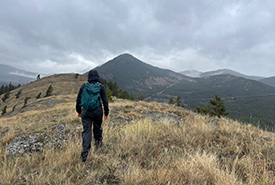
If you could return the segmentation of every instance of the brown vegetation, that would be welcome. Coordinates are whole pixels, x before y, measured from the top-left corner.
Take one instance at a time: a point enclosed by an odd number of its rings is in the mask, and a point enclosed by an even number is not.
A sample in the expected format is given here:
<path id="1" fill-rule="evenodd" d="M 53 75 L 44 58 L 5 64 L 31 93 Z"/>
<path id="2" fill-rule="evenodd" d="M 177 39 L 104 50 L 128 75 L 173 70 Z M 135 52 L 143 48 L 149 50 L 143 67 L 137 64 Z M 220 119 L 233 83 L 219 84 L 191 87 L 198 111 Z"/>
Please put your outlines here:
<path id="1" fill-rule="evenodd" d="M 115 99 L 110 105 L 110 119 L 103 123 L 103 140 L 105 145 L 96 151 L 93 147 L 85 164 L 80 159 L 81 143 L 81 130 L 77 129 L 82 125 L 75 111 L 76 90 L 71 94 L 55 94 L 50 97 L 54 105 L 39 109 L 39 104 L 31 110 L 8 117 L 0 118 L 0 184 L 223 184 L 275 184 L 275 134 L 264 131 L 250 125 L 244 125 L 238 122 L 223 118 L 219 119 L 200 115 L 175 106 L 153 102 L 138 102 Z M 46 148 L 41 152 L 34 153 L 20 157 L 6 157 L 5 152 L 7 145 L 16 136 L 41 132 L 51 136 L 53 126 L 63 124 L 70 125 L 68 132 L 76 133 L 60 148 L 53 147 Z M 44 89 L 47 90 L 48 83 Z M 44 98 L 42 102 L 49 99 Z"/>

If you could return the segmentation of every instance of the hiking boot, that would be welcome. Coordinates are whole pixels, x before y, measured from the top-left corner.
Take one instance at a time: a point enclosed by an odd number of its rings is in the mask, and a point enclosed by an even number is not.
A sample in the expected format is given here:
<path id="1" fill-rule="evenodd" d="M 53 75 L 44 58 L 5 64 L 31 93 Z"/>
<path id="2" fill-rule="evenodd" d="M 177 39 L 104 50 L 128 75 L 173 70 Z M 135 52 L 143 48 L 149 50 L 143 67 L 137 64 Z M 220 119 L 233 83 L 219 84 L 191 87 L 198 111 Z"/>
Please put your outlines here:
<path id="1" fill-rule="evenodd" d="M 101 140 L 96 140 L 94 144 L 96 148 L 96 149 L 103 146 L 103 141 Z"/>
<path id="2" fill-rule="evenodd" d="M 87 158 L 81 155 L 81 158 L 82 162 L 86 162 Z"/>
<path id="3" fill-rule="evenodd" d="M 86 155 L 83 153 L 81 153 L 81 156 L 82 162 L 86 162 L 87 158 L 87 153 Z"/>

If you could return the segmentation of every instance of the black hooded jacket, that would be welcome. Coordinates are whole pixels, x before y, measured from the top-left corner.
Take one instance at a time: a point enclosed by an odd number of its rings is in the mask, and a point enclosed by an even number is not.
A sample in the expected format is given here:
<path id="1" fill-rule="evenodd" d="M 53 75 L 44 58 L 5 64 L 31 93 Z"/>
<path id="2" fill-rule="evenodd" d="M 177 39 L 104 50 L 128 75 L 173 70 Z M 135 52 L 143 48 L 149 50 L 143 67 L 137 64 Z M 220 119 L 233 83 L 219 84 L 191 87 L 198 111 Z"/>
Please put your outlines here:
<path id="1" fill-rule="evenodd" d="M 106 117 L 109 113 L 108 101 L 107 97 L 106 90 L 103 84 L 100 84 L 100 96 L 103 103 L 104 110 L 104 114 Z M 88 82 L 93 84 L 99 82 L 100 82 L 100 78 L 98 72 L 95 70 L 90 70 L 88 76 Z M 76 100 L 76 110 L 80 115 L 81 113 L 81 98 L 82 92 L 85 86 L 85 84 L 83 84 L 80 89 Z"/>

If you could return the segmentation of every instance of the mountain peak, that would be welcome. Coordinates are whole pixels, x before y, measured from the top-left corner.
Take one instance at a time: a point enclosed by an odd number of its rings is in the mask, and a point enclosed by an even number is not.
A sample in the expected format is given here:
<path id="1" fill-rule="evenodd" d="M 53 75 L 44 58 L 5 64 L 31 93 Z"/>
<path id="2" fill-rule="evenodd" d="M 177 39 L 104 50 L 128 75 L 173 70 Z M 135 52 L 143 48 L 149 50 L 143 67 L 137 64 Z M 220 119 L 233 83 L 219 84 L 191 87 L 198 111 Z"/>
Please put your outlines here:
<path id="1" fill-rule="evenodd" d="M 134 56 L 128 53 L 124 53 L 120 55 L 115 58 L 120 57 L 131 57 L 136 58 Z"/>
<path id="2" fill-rule="evenodd" d="M 164 88 L 175 83 L 179 81 L 184 77 L 181 75 L 172 71 L 155 67 L 144 62 L 127 53 L 125 53 L 118 56 L 99 67 L 95 69 L 97 69 L 99 73 L 101 78 L 110 81 L 116 81 L 120 88 L 131 92 L 136 93 L 140 91 L 146 93 L 150 91 L 151 92 L 155 93 L 159 90 Z M 152 89 L 155 84 L 159 88 Z"/>
<path id="3" fill-rule="evenodd" d="M 112 60 L 110 60 L 116 62 L 120 62 L 124 63 L 128 61 L 128 62 L 131 61 L 129 62 L 137 61 L 141 62 L 141 61 L 137 59 L 137 58 L 132 55 L 128 53 L 123 53 L 125 54 L 122 54 L 116 57 Z"/>
<path id="4" fill-rule="evenodd" d="M 128 66 L 131 68 L 135 68 L 135 66 L 144 65 L 148 65 L 138 59 L 132 55 L 128 53 L 123 53 L 125 54 L 122 54 L 116 57 L 104 64 L 101 66 L 106 66 L 119 67 L 119 65 Z"/>

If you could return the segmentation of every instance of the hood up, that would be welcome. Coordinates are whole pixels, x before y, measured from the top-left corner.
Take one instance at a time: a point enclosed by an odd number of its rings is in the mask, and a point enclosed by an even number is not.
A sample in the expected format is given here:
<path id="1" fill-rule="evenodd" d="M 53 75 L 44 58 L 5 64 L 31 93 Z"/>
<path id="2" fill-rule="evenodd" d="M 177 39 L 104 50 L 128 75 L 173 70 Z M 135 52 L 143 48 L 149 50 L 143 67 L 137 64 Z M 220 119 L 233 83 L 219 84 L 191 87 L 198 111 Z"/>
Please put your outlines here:
<path id="1" fill-rule="evenodd" d="M 98 72 L 95 70 L 90 70 L 88 74 L 88 82 L 90 83 L 95 82 L 99 82 L 100 80 L 100 78 Z"/>

